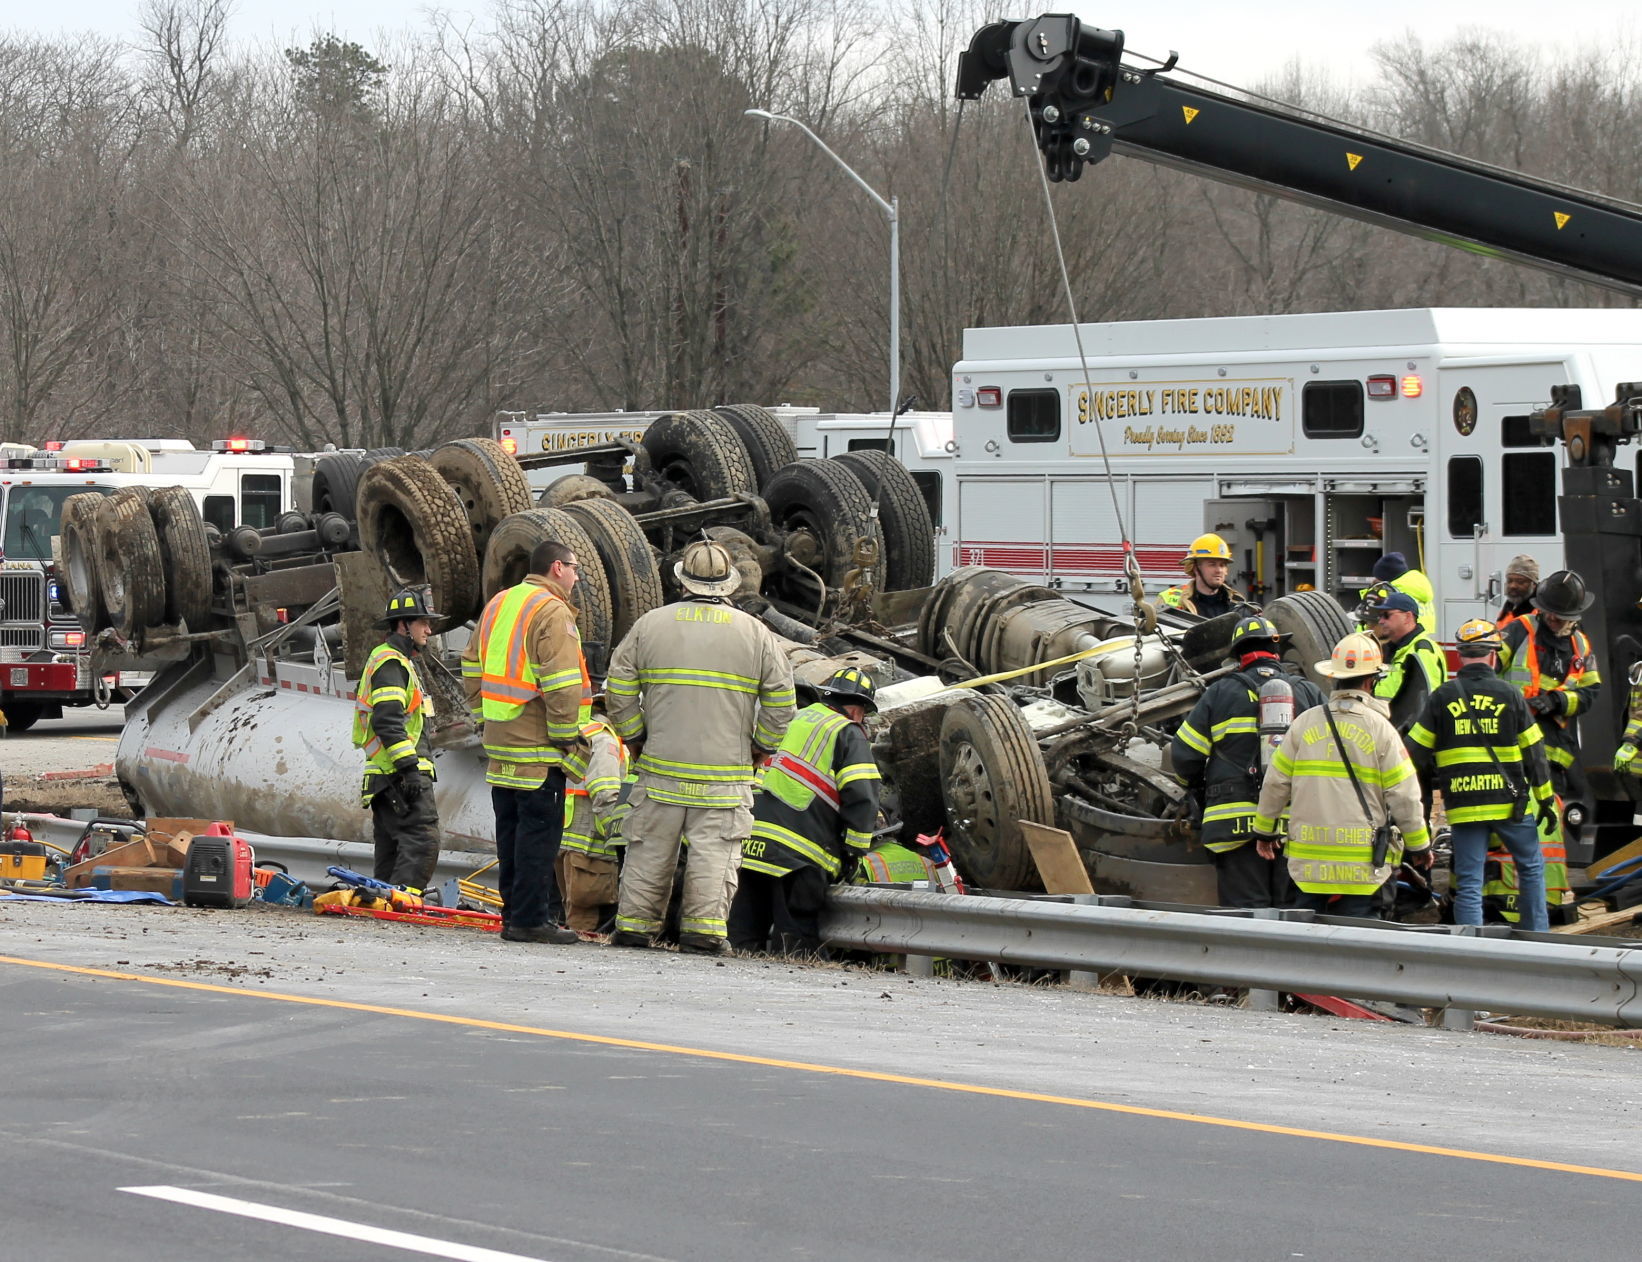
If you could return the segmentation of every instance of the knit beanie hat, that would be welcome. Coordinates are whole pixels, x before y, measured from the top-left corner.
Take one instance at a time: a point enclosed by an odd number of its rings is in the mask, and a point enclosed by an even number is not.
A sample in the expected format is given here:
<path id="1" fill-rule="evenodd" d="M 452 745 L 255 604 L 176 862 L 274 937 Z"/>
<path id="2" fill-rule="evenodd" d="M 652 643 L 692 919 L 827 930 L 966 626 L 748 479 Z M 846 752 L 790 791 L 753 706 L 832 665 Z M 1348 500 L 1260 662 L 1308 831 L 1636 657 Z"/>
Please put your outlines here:
<path id="1" fill-rule="evenodd" d="M 1506 565 L 1505 572 L 1506 576 L 1517 575 L 1528 578 L 1531 582 L 1538 583 L 1540 576 L 1540 567 L 1535 559 L 1525 554 L 1520 554 L 1513 557 Z"/>
<path id="2" fill-rule="evenodd" d="M 1377 580 L 1390 581 L 1399 577 L 1409 569 L 1405 555 L 1399 552 L 1388 552 L 1376 561 L 1372 570 L 1372 577 Z"/>

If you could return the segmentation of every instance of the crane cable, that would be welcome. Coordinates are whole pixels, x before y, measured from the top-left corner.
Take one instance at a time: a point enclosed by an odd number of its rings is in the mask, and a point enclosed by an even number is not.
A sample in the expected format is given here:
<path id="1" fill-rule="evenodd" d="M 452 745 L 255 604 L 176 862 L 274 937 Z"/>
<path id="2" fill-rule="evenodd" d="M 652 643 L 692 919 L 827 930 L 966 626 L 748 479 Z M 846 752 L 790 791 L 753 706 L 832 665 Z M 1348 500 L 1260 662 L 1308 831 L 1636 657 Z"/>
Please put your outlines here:
<path id="1" fill-rule="evenodd" d="M 1144 640 L 1157 631 L 1157 611 L 1146 599 L 1144 581 L 1118 496 L 1102 424 L 1092 414 L 1093 388 L 1076 305 L 1044 162 L 1038 159 L 1035 163 L 1038 173 L 1082 375 L 1082 383 L 1099 444 L 1102 463 L 1122 546 L 1125 572 L 1135 613 L 1133 714 L 1124 728 L 1124 736 L 1132 738 L 1138 730 Z M 1030 103 L 1027 99 L 1024 114 L 1033 149 L 1038 147 Z"/>

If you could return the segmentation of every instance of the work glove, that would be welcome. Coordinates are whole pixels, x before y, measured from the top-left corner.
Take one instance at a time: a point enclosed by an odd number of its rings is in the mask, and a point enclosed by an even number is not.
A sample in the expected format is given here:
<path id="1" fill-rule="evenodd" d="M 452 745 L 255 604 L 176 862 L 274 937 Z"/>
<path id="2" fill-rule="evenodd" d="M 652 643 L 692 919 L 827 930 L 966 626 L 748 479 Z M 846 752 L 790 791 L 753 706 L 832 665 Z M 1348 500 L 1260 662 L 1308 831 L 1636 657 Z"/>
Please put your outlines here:
<path id="1" fill-rule="evenodd" d="M 396 772 L 395 779 L 400 792 L 407 804 L 413 803 L 424 794 L 432 791 L 432 779 L 418 768 L 414 767 Z"/>
<path id="2" fill-rule="evenodd" d="M 859 869 L 860 863 L 860 854 L 851 847 L 845 851 L 840 860 L 839 871 L 834 883 L 847 884 L 852 883 Z"/>
<path id="3" fill-rule="evenodd" d="M 1539 801 L 1536 811 L 1537 823 L 1541 831 L 1553 830 L 1561 825 L 1553 798 Z"/>
<path id="4" fill-rule="evenodd" d="M 1638 750 L 1636 746 L 1627 741 L 1619 746 L 1615 753 L 1613 761 L 1613 769 L 1617 772 L 1625 772 L 1630 771 L 1633 761 L 1637 758 Z"/>
<path id="5" fill-rule="evenodd" d="M 1542 692 L 1530 699 L 1529 704 L 1535 714 L 1556 717 L 1564 715 L 1567 709 L 1567 696 L 1561 689 Z"/>

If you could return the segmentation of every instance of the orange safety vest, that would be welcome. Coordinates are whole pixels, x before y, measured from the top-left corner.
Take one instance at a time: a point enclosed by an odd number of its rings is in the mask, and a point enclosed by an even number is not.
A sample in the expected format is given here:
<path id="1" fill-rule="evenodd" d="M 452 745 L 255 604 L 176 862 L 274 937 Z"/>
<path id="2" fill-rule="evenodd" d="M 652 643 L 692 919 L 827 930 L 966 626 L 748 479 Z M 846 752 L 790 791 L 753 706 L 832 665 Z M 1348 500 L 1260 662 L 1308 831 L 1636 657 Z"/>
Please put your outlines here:
<path id="1" fill-rule="evenodd" d="M 483 611 L 477 630 L 481 648 L 480 692 L 483 716 L 488 720 L 506 721 L 517 716 L 523 706 L 540 695 L 540 681 L 528 660 L 528 632 L 535 615 L 549 602 L 562 599 L 554 592 L 523 582 L 496 595 Z M 591 704 L 592 689 L 584 659 L 579 657 L 582 708 L 585 713 Z"/>
<path id="2" fill-rule="evenodd" d="M 1525 699 L 1532 699 L 1541 693 L 1544 684 L 1555 685 L 1584 674 L 1586 660 L 1592 653 L 1589 638 L 1578 628 L 1572 631 L 1573 650 L 1567 674 L 1561 681 L 1542 676 L 1539 667 L 1536 643 L 1538 612 L 1515 619 L 1528 628 L 1521 652 L 1514 656 L 1504 677 L 1520 688 Z"/>

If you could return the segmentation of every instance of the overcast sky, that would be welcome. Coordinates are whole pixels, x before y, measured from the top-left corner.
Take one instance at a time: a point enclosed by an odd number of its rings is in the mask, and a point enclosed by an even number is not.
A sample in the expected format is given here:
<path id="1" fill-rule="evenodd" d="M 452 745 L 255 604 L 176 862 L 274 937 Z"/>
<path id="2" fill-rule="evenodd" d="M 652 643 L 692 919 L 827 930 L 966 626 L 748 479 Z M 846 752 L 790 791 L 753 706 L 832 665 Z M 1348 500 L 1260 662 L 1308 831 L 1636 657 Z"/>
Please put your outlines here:
<path id="1" fill-rule="evenodd" d="M 1248 5 L 1218 0 L 1177 0 L 1168 6 L 1138 0 L 1114 0 L 1108 5 L 1073 4 L 1085 20 L 1125 30 L 1130 49 L 1162 57 L 1172 47 L 1181 53 L 1181 65 L 1236 85 L 1252 84 L 1297 57 L 1337 76 L 1368 78 L 1370 46 L 1415 29 L 1429 42 L 1438 42 L 1464 27 L 1485 26 L 1528 41 L 1550 41 L 1554 51 L 1576 55 L 1642 31 L 1636 0 L 1580 0 L 1571 10 L 1549 7 L 1541 0 L 1496 0 L 1481 6 L 1470 0 L 1388 0 L 1348 6 L 1335 0 L 1260 0 Z M 322 30 L 332 30 L 370 46 L 380 32 L 424 26 L 429 6 L 414 0 L 237 0 L 233 29 L 238 38 L 286 41 Z M 134 32 L 138 0 L 0 0 L 0 29 L 52 32 L 90 29 L 114 36 Z M 1064 1 L 1005 5 L 1011 15 L 1066 10 Z M 451 0 L 440 7 L 453 12 L 487 12 L 486 0 Z"/>

